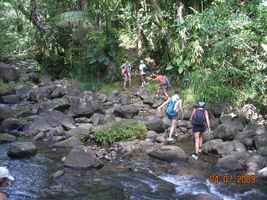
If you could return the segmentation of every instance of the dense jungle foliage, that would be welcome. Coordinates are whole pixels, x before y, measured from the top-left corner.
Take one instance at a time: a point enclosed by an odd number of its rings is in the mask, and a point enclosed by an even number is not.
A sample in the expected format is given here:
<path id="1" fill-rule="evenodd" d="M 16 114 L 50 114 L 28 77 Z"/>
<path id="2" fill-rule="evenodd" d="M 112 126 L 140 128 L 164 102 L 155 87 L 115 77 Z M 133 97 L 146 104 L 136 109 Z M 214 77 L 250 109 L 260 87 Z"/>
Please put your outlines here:
<path id="1" fill-rule="evenodd" d="M 68 0 L 62 1 L 42 0 L 0 0 L 0 56 L 2 60 L 11 55 L 15 56 L 32 57 L 38 60 L 42 69 L 52 74 L 57 78 L 68 77 L 96 85 L 98 82 L 115 81 L 120 78 L 119 66 L 128 59 L 136 68 L 140 59 L 145 59 L 151 70 L 157 69 L 169 75 L 172 80 L 178 80 L 180 88 L 183 88 L 183 95 L 193 95 L 192 99 L 203 99 L 210 102 L 220 102 L 225 101 L 240 104 L 251 102 L 263 106 L 267 106 L 266 89 L 267 82 L 266 74 L 267 34 L 267 12 L 266 1 L 230 0 L 142 0 L 138 1 L 120 0 Z"/>

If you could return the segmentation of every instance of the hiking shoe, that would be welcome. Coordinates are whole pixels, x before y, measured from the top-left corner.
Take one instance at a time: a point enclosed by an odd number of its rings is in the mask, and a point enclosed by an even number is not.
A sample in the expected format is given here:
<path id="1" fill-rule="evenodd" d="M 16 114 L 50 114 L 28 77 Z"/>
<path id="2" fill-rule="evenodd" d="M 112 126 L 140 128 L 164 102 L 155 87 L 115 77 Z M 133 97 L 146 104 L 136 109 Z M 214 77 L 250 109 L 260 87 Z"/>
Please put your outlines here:
<path id="1" fill-rule="evenodd" d="M 198 160 L 198 155 L 194 153 L 193 155 L 192 153 L 192 157 L 194 160 Z"/>

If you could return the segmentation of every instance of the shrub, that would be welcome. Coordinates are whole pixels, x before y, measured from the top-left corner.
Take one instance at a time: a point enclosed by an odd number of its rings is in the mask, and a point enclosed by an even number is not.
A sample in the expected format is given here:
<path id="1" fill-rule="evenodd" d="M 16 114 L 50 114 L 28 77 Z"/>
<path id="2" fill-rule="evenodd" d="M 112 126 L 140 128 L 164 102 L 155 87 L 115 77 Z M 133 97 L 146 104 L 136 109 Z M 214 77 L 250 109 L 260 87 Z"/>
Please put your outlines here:
<path id="1" fill-rule="evenodd" d="M 96 142 L 102 144 L 111 144 L 118 141 L 132 139 L 139 139 L 144 138 L 147 130 L 144 124 L 133 120 L 125 120 L 117 122 L 113 122 L 101 128 L 98 128 L 95 133 L 96 137 Z"/>

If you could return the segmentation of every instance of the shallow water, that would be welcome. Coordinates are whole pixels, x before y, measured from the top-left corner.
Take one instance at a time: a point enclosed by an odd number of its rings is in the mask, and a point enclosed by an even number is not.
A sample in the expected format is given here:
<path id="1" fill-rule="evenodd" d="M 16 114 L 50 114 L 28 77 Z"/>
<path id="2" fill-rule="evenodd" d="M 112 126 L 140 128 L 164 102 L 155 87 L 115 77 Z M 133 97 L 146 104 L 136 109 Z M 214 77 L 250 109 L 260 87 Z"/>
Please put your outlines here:
<path id="1" fill-rule="evenodd" d="M 67 170 L 66 175 L 54 180 L 50 176 L 59 169 L 63 169 L 60 159 L 62 155 L 49 149 L 43 148 L 34 158 L 17 160 L 8 158 L 6 152 L 8 144 L 0 145 L 0 161 L 1 165 L 7 166 L 16 180 L 6 191 L 9 195 L 9 200 L 70 200 L 74 199 L 85 200 L 161 200 L 172 200 L 191 199 L 194 195 L 203 194 L 212 194 L 219 199 L 226 200 L 267 200 L 267 189 L 266 184 L 242 185 L 221 183 L 217 184 L 212 183 L 204 176 L 176 175 L 168 171 L 164 174 L 157 176 L 151 173 L 147 170 L 143 168 L 139 170 L 122 169 L 118 170 L 118 166 L 104 167 L 102 170 L 85 172 Z M 142 166 L 142 163 L 135 162 L 135 166 Z M 172 168 L 177 168 L 175 164 Z M 148 165 L 143 163 L 145 167 Z"/>

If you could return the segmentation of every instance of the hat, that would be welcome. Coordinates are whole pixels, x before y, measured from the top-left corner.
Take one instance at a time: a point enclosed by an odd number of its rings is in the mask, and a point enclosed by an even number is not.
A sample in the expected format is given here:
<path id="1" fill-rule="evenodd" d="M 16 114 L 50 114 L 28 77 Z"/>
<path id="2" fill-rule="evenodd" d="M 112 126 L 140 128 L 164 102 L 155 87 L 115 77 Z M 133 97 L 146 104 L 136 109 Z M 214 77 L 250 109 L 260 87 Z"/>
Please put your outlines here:
<path id="1" fill-rule="evenodd" d="M 143 59 L 142 61 L 141 59 L 140 63 L 144 63 Z"/>
<path id="2" fill-rule="evenodd" d="M 10 174 L 8 169 L 5 167 L 0 167 L 0 178 L 6 178 L 10 180 L 10 181 L 14 181 L 16 179 L 12 176 L 10 175 L 12 174 Z"/>
<path id="3" fill-rule="evenodd" d="M 199 101 L 201 102 L 198 102 L 197 106 L 202 107 L 204 107 L 206 105 L 205 102 Z"/>

